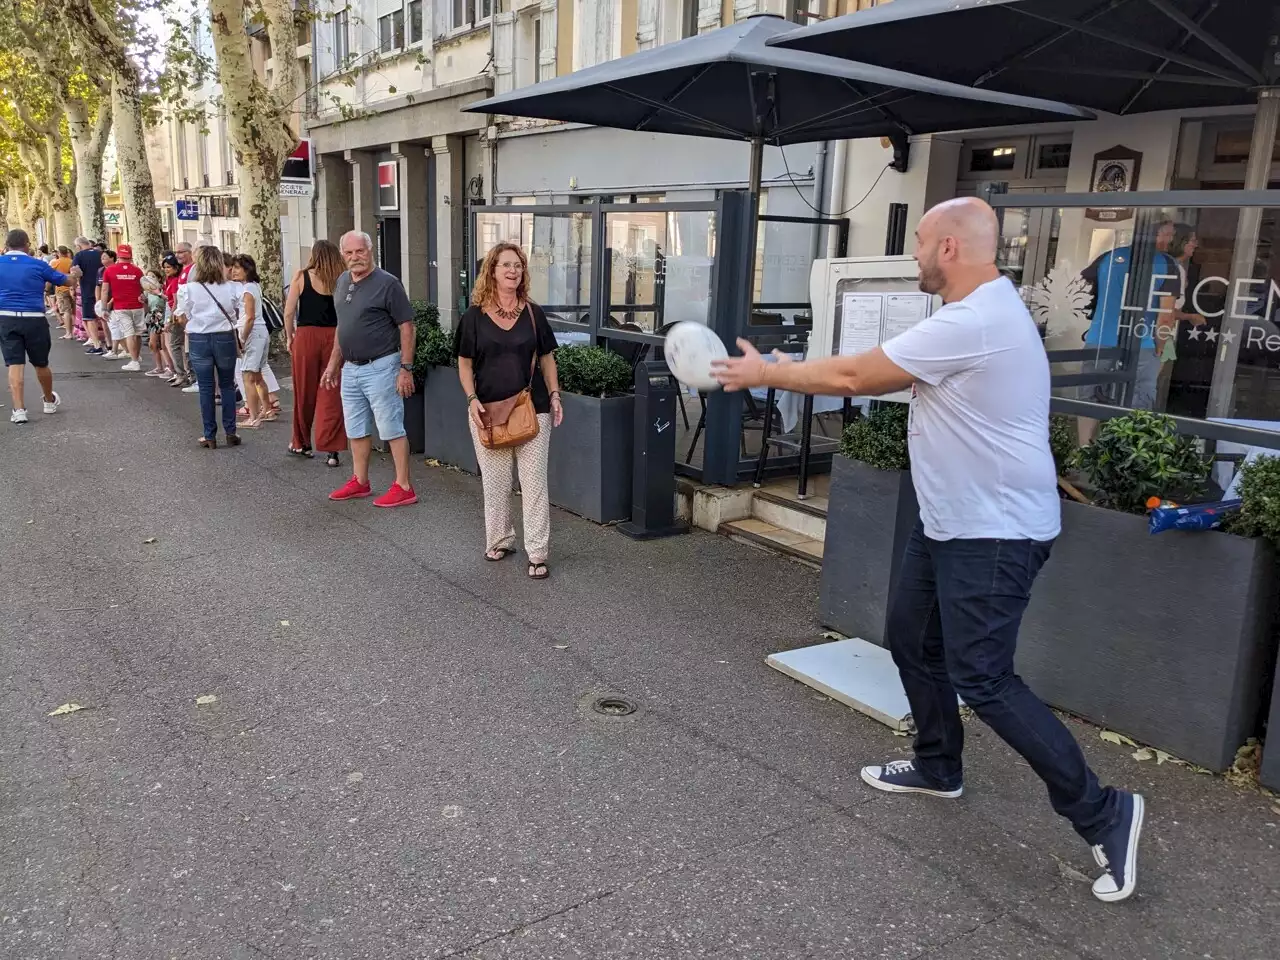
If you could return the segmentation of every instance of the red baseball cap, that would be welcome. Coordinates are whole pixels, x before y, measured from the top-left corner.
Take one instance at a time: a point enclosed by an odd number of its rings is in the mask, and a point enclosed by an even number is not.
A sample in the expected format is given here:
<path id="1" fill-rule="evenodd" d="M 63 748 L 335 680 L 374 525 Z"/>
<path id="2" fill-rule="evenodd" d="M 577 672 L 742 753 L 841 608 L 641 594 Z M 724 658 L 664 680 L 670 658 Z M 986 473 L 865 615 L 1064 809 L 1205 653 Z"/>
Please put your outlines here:
<path id="1" fill-rule="evenodd" d="M 119 243 L 116 249 L 117 258 L 124 260 L 131 260 L 133 251 L 131 245 L 126 243 Z"/>

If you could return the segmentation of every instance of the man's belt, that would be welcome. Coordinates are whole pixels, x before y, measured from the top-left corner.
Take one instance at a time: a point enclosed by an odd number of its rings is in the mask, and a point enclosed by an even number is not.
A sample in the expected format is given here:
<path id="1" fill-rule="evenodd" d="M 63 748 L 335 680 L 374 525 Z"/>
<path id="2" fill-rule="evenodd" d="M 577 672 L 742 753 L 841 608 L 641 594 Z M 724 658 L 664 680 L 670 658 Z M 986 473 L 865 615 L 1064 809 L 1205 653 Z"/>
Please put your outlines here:
<path id="1" fill-rule="evenodd" d="M 0 310 L 0 317 L 38 318 L 42 318 L 46 316 L 45 311 L 14 311 Z"/>

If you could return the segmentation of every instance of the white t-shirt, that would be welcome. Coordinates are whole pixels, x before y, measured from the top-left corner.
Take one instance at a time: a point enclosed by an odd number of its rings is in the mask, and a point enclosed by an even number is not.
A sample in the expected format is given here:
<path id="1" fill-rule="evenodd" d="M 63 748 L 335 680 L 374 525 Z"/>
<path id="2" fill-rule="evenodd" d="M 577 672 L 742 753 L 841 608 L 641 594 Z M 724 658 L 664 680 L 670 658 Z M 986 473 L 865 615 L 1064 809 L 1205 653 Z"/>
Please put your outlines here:
<path id="1" fill-rule="evenodd" d="M 909 447 L 912 474 L 925 535 L 934 540 L 995 538 L 1049 541 L 1060 533 L 1060 506 L 1056 486 L 1056 471 L 1049 445 L 1050 372 L 1046 352 L 1031 317 L 1011 282 L 1004 276 L 981 285 L 964 300 L 947 304 L 911 329 L 883 344 L 885 355 L 915 378 L 910 414 Z"/>
<path id="2" fill-rule="evenodd" d="M 232 283 L 200 284 L 193 281 L 178 287 L 174 313 L 186 317 L 186 334 L 199 334 L 233 331 L 236 327 L 231 320 L 238 320 L 241 302 L 240 287 Z"/>
<path id="3" fill-rule="evenodd" d="M 261 288 L 259 283 L 255 282 L 233 283 L 237 290 L 238 300 L 243 304 L 244 297 L 247 293 L 253 301 L 253 327 L 249 334 L 249 338 L 256 340 L 270 337 L 263 316 L 261 306 Z M 249 320 L 242 307 L 239 323 L 239 331 L 243 339 L 245 335 L 245 325 Z"/>

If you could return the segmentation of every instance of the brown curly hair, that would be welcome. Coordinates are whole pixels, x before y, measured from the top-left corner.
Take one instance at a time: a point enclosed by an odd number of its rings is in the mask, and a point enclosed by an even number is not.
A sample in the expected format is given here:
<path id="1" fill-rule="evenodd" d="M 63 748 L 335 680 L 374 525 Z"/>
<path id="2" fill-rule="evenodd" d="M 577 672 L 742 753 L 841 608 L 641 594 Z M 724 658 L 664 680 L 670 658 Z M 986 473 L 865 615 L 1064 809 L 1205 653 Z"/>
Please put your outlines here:
<path id="1" fill-rule="evenodd" d="M 482 308 L 496 304 L 497 286 L 495 275 L 498 259 L 505 251 L 512 251 L 516 253 L 522 265 L 522 274 L 516 291 L 517 299 L 521 302 L 528 302 L 528 261 L 522 249 L 515 243 L 508 241 L 498 243 L 488 251 L 484 258 L 471 295 L 471 304 Z"/>

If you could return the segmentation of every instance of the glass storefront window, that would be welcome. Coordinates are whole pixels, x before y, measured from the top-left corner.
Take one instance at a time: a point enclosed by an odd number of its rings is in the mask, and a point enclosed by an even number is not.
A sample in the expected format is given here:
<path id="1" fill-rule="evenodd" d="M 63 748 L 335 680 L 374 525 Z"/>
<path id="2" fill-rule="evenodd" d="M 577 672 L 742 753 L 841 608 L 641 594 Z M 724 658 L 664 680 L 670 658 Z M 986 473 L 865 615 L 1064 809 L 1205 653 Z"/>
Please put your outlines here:
<path id="1" fill-rule="evenodd" d="M 716 250 L 715 217 L 713 210 L 643 212 L 644 204 L 636 204 L 636 210 L 606 212 L 605 217 L 607 242 L 610 253 L 609 304 L 605 325 L 653 333 L 674 322 L 685 320 L 708 323 L 710 315 L 712 277 Z"/>
<path id="2" fill-rule="evenodd" d="M 477 262 L 474 267 L 477 274 L 485 252 L 499 242 L 508 241 L 519 244 L 529 261 L 529 286 L 532 299 L 544 307 L 552 320 L 570 323 L 585 323 L 590 301 L 592 251 L 591 218 L 589 213 L 538 213 L 532 206 L 528 212 L 517 213 L 477 211 L 475 215 Z"/>
<path id="3" fill-rule="evenodd" d="M 1153 409 L 1187 417 L 1280 422 L 1280 208 L 1252 210 L 1257 229 L 1241 230 L 1242 209 L 1237 207 L 1167 207 L 1112 210 L 1005 208 L 1000 265 L 1015 278 L 1050 351 L 1122 348 L 1130 359 L 1055 363 L 1053 372 L 1111 374 L 1111 380 L 1130 380 L 1129 386 L 1114 382 L 1056 388 L 1057 395 Z M 1026 237 L 1028 250 L 1039 241 L 1046 252 L 1043 271 L 1033 277 L 1027 269 L 1030 259 L 1013 240 Z"/>

